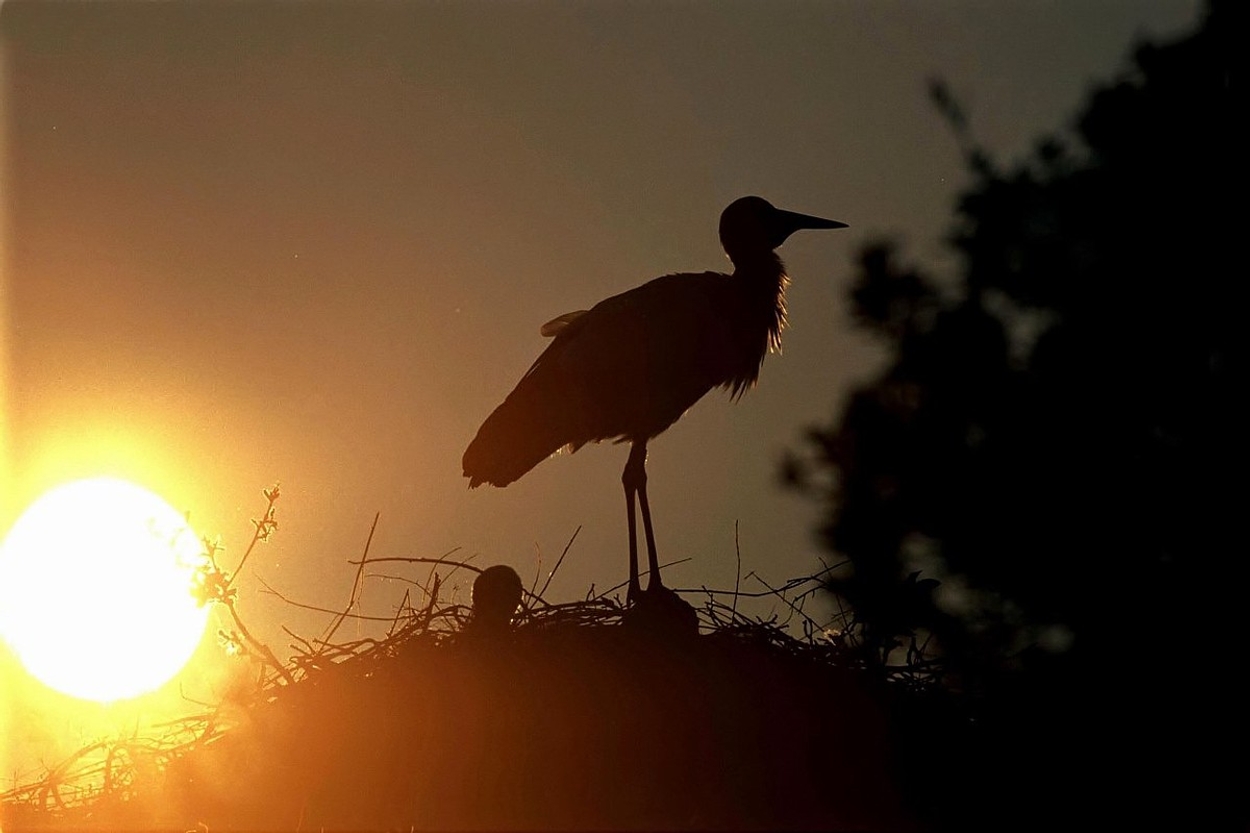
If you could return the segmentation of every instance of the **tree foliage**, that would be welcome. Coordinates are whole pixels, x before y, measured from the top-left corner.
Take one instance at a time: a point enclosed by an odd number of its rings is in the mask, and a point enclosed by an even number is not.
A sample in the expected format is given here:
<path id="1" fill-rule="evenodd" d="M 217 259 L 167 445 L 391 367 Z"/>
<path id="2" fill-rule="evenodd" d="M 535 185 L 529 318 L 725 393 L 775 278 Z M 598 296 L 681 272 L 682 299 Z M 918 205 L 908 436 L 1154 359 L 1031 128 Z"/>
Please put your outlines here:
<path id="1" fill-rule="evenodd" d="M 785 479 L 819 499 L 826 510 L 821 539 L 852 565 L 829 588 L 853 608 L 867 647 L 880 662 L 903 640 L 927 634 L 950 663 L 952 686 L 981 698 L 987 709 L 1031 708 L 1053 716 L 1034 725 L 1090 728 L 1093 714 L 1132 702 L 1167 709 L 1222 694 L 1215 663 L 1228 654 L 1246 589 L 1239 505 L 1245 369 L 1238 228 L 1244 217 L 1246 139 L 1241 7 L 1217 1 L 1196 33 L 1170 44 L 1139 46 L 1122 78 L 1093 92 L 1069 131 L 1040 141 L 1026 160 L 1004 168 L 974 143 L 952 94 L 935 83 L 932 97 L 963 142 L 971 183 L 959 202 L 950 241 L 959 256 L 958 274 L 945 280 L 903 260 L 893 243 L 878 243 L 862 251 L 852 298 L 857 323 L 890 346 L 892 358 L 881 375 L 856 390 L 832 425 L 817 428 L 784 466 Z M 1147 734 L 1109 719 L 1099 724 L 1122 755 Z M 1154 737 L 1165 749 L 1183 745 L 1192 725 Z"/>

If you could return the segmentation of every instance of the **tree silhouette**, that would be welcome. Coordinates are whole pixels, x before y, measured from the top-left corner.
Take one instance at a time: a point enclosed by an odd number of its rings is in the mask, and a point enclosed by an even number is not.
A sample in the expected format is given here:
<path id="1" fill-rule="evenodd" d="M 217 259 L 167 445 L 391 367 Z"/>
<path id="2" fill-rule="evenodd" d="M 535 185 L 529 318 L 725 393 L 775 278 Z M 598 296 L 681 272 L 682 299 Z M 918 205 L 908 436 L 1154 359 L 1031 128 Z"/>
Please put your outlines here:
<path id="1" fill-rule="evenodd" d="M 939 82 L 932 97 L 962 141 L 972 183 L 959 202 L 950 243 L 961 257 L 958 275 L 943 280 L 906 263 L 888 241 L 864 249 L 852 295 L 856 321 L 891 347 L 892 359 L 879 377 L 855 391 L 834 424 L 811 431 L 806 445 L 784 462 L 783 477 L 827 508 L 821 539 L 851 563 L 828 587 L 853 610 L 866 651 L 881 664 L 912 639 L 945 657 L 951 689 L 969 702 L 982 734 L 956 736 L 961 764 L 940 783 L 979 778 L 981 821 L 1048 824 L 1087 800 L 1115 815 L 1161 822 L 1232 816 L 1233 769 L 1213 764 L 1212 743 L 1239 747 L 1244 736 L 1229 681 L 1245 603 L 1245 553 L 1238 508 L 1244 363 L 1236 230 L 1243 213 L 1246 138 L 1242 6 L 1215 1 L 1197 32 L 1171 44 L 1139 46 L 1124 76 L 1093 93 L 1069 132 L 1042 140 L 1024 162 L 1001 168 L 969 137 L 963 112 Z"/>

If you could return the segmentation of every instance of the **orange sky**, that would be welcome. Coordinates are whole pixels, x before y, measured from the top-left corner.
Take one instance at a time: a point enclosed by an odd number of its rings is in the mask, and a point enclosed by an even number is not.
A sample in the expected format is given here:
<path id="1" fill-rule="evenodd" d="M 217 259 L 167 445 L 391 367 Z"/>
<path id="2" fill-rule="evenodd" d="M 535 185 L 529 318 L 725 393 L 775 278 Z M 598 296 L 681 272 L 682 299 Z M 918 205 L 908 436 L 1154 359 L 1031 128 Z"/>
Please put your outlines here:
<path id="1" fill-rule="evenodd" d="M 378 5 L 5 4 L 0 19 L 6 65 L 3 264 L 0 399 L 10 450 L 0 481 L 0 535 L 27 500 L 63 479 L 105 473 L 128 476 L 159 492 L 240 554 L 265 486 L 281 480 L 280 532 L 248 568 L 293 597 L 335 608 L 344 600 L 374 512 L 382 512 L 374 556 L 435 556 L 455 547 L 481 565 L 512 563 L 529 582 L 538 548 L 548 570 L 578 525 L 584 528 L 547 595 L 564 600 L 625 580 L 626 550 L 620 475 L 627 449 L 604 445 L 544 463 L 510 488 L 469 490 L 458 465 L 465 445 L 542 348 L 541 323 L 667 272 L 727 268 L 715 235 L 719 211 L 735 197 L 756 192 L 779 206 L 850 222 L 850 231 L 798 233 L 781 250 L 794 280 L 784 355 L 766 361 L 759 388 L 734 405 L 714 393 L 650 446 L 650 492 L 662 559 L 692 559 L 665 574 L 672 587 L 734 586 L 734 521 L 739 523 L 743 567 L 778 583 L 817 569 L 813 509 L 775 486 L 777 461 L 810 424 L 828 420 L 847 385 L 874 368 L 874 353 L 848 326 L 842 301 L 859 244 L 886 233 L 902 233 L 913 255 L 933 260 L 962 176 L 956 144 L 925 97 L 925 78 L 941 74 L 971 110 L 974 133 L 1008 156 L 1074 112 L 1090 80 L 1114 73 L 1135 35 L 1175 33 L 1196 19 L 1196 2 L 929 3 L 469 3 Z M 243 610 L 280 646 L 277 624 L 309 622 L 241 582 Z M 388 613 L 403 587 L 378 585 L 366 601 Z"/>

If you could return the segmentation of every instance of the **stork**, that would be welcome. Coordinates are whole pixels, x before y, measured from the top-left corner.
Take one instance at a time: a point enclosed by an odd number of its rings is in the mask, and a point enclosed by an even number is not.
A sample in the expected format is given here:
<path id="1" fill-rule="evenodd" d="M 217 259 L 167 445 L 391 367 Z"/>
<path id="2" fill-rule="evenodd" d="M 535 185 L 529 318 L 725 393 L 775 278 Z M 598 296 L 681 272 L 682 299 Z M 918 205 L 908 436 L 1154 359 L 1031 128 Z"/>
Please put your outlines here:
<path id="1" fill-rule="evenodd" d="M 775 251 L 796 230 L 845 228 L 844 223 L 778 209 L 756 195 L 736 199 L 721 213 L 719 239 L 734 267 L 733 274 L 710 272 L 665 275 L 585 309 L 561 315 L 541 327 L 541 335 L 553 339 L 506 398 L 486 419 L 463 455 L 463 471 L 473 488 L 485 482 L 503 488 L 561 449 L 575 451 L 586 443 L 610 440 L 632 444 L 622 477 L 626 500 L 629 541 L 629 603 L 643 599 L 639 578 L 635 502 L 641 509 L 649 566 L 647 594 L 663 589 L 647 495 L 645 466 L 648 441 L 663 432 L 712 388 L 725 388 L 735 401 L 756 382 L 766 353 L 779 347 L 786 320 L 785 291 L 790 278 Z"/>

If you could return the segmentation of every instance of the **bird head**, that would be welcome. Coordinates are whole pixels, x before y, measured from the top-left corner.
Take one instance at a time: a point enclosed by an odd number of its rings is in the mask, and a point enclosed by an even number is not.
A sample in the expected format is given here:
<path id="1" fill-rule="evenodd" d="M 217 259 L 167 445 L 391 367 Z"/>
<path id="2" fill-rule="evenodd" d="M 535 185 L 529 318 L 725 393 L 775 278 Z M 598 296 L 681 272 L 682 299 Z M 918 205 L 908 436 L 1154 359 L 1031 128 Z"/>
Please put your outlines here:
<path id="1" fill-rule="evenodd" d="M 734 201 L 722 212 L 719 228 L 720 240 L 730 259 L 736 262 L 741 258 L 770 252 L 777 248 L 794 232 L 801 229 L 832 229 L 848 227 L 845 223 L 778 209 L 759 196 L 745 196 Z"/>
<path id="2" fill-rule="evenodd" d="M 496 565 L 483 570 L 474 581 L 472 589 L 472 599 L 473 621 L 479 631 L 495 631 L 506 630 L 522 599 L 523 587 L 519 577 L 514 569 L 506 565 Z"/>

